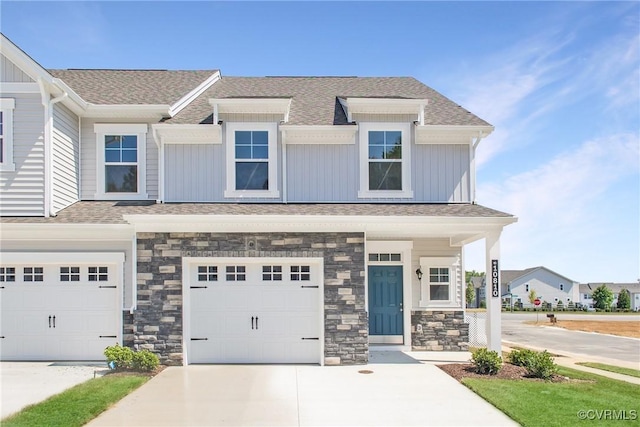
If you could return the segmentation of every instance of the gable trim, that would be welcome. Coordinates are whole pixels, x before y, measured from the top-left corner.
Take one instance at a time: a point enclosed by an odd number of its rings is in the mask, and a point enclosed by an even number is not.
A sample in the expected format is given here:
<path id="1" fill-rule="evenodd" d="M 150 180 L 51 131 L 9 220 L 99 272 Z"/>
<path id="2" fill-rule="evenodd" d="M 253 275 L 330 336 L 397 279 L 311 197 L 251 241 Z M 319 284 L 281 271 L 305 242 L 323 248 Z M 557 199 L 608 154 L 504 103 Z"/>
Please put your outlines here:
<path id="1" fill-rule="evenodd" d="M 173 117 L 181 111 L 206 90 L 219 80 L 220 80 L 221 76 L 220 72 L 217 71 L 195 88 L 172 105 L 169 109 L 169 114 Z"/>

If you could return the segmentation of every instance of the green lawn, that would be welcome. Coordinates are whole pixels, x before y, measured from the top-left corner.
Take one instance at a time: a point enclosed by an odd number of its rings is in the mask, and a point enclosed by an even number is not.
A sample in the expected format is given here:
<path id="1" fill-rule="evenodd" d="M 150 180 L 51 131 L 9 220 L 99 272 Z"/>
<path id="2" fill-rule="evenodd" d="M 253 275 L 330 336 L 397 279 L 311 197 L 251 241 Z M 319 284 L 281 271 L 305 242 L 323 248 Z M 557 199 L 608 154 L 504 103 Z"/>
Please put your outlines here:
<path id="1" fill-rule="evenodd" d="M 104 377 L 89 380 L 37 404 L 29 406 L 16 414 L 5 419 L 0 424 L 5 427 L 59 426 L 63 427 L 82 426 L 97 416 L 115 403 L 147 381 L 150 376 L 141 375 L 116 376 L 108 375 Z"/>
<path id="2" fill-rule="evenodd" d="M 578 425 L 593 426 L 613 426 L 640 425 L 640 386 L 567 368 L 560 367 L 559 374 L 575 379 L 587 380 L 593 382 L 572 382 L 558 383 L 516 380 L 462 379 L 464 384 L 523 426 L 534 426 L 561 427 Z"/>
<path id="3" fill-rule="evenodd" d="M 608 371 L 621 374 L 630 376 L 640 378 L 640 370 L 634 369 L 615 366 L 606 364 L 589 362 L 579 362 L 578 365 L 580 365 L 602 370 Z"/>

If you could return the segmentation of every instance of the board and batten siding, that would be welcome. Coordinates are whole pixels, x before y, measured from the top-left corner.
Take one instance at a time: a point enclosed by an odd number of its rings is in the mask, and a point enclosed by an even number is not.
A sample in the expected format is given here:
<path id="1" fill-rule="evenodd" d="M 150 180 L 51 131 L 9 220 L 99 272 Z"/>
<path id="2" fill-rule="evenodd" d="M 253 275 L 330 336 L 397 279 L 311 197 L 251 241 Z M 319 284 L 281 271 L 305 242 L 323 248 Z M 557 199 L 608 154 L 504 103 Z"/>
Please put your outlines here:
<path id="1" fill-rule="evenodd" d="M 225 159 L 221 145 L 197 144 L 166 144 L 165 149 L 165 202 L 209 202 L 221 199 L 224 191 L 226 175 Z"/>
<path id="2" fill-rule="evenodd" d="M 467 202 L 471 201 L 470 188 L 470 167 L 469 146 L 462 144 L 414 144 L 412 156 L 412 171 L 414 196 L 416 201 L 433 202 Z"/>
<path id="3" fill-rule="evenodd" d="M 53 167 L 52 198 L 54 212 L 61 210 L 79 200 L 79 184 L 80 180 L 79 157 L 79 126 L 78 117 L 66 107 L 58 103 L 53 107 L 52 158 Z"/>
<path id="4" fill-rule="evenodd" d="M 0 54 L 0 82 L 23 83 L 31 83 L 35 81 L 11 61 L 4 56 Z"/>
<path id="5" fill-rule="evenodd" d="M 13 98 L 15 102 L 15 108 L 13 112 L 13 160 L 15 164 L 15 171 L 0 171 L 0 216 L 44 216 L 44 210 L 44 108 L 39 94 L 30 94 L 24 93 L 18 94 L 2 93 L 2 98 Z"/>
<path id="6" fill-rule="evenodd" d="M 83 117 L 81 129 L 81 163 L 80 170 L 82 179 L 81 182 L 81 200 L 94 200 L 97 190 L 97 138 L 94 129 L 94 125 L 98 123 L 105 124 L 110 123 L 103 120 L 97 120 Z M 150 200 L 154 200 L 158 198 L 158 149 L 154 140 L 150 122 L 145 121 L 132 120 L 112 122 L 115 124 L 121 124 L 125 123 L 138 124 L 143 123 L 148 125 L 146 144 L 146 192 Z"/>
<path id="7" fill-rule="evenodd" d="M 358 200 L 357 195 L 359 183 L 358 148 L 356 144 L 324 145 L 320 144 L 287 145 L 287 196 L 289 201 L 294 202 L 353 202 Z"/>

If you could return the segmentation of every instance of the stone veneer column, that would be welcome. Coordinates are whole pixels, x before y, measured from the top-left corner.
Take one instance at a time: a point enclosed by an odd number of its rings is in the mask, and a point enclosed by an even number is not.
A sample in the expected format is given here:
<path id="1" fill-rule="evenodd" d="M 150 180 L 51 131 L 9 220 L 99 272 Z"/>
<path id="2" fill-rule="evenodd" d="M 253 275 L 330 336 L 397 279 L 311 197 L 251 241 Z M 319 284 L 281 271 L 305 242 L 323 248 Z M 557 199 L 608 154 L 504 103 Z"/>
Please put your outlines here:
<path id="1" fill-rule="evenodd" d="M 148 349 L 159 355 L 162 364 L 182 364 L 182 256 L 229 257 L 322 257 L 324 261 L 324 295 L 325 365 L 364 364 L 368 362 L 368 321 L 365 305 L 365 284 L 364 233 L 137 233 L 137 308 L 133 316 L 133 344 L 135 348 Z"/>
<path id="2" fill-rule="evenodd" d="M 469 325 L 464 322 L 464 311 L 412 311 L 411 318 L 411 331 L 412 349 L 416 351 L 464 351 L 468 350 L 469 331 Z M 420 331 L 418 325 L 420 325 L 422 330 Z"/>

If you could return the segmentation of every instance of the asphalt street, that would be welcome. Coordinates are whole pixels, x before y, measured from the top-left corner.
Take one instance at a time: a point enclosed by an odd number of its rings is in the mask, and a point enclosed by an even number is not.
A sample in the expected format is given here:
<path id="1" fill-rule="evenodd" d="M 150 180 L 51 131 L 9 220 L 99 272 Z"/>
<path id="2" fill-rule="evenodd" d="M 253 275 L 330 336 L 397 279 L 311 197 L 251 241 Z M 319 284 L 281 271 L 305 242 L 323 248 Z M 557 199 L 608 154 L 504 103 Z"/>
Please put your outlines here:
<path id="1" fill-rule="evenodd" d="M 503 342 L 523 345 L 576 355 L 584 355 L 594 358 L 606 358 L 631 363 L 640 368 L 640 339 L 630 338 L 601 334 L 566 330 L 558 327 L 528 325 L 523 322 L 536 320 L 536 313 L 502 313 L 502 338 Z M 613 315 L 567 314 L 561 312 L 556 314 L 560 319 L 575 320 L 637 321 L 640 329 L 640 315 L 617 316 Z M 540 312 L 538 321 L 547 322 L 546 313 Z"/>

